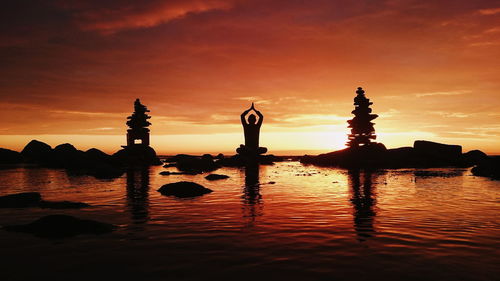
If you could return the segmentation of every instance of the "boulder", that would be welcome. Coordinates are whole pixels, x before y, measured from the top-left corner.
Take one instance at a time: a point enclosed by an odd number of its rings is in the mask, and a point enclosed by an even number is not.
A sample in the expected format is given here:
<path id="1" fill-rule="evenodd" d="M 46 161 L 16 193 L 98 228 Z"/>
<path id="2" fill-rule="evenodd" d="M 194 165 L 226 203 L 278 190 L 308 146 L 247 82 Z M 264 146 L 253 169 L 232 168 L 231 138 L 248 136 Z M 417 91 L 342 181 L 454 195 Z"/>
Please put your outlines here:
<path id="1" fill-rule="evenodd" d="M 132 146 L 129 146 L 122 149 L 112 155 L 113 162 L 119 165 L 126 166 L 135 166 L 142 167 L 140 166 L 162 165 L 161 160 L 157 156 L 155 151 L 152 147 L 143 145 L 136 145 Z"/>
<path id="2" fill-rule="evenodd" d="M 414 142 L 414 150 L 415 154 L 419 159 L 421 166 L 429 167 L 438 166 L 447 166 L 458 165 L 462 154 L 462 147 L 458 145 L 451 145 L 419 140 Z"/>
<path id="3" fill-rule="evenodd" d="M 78 150 L 72 145 L 68 143 L 64 143 L 66 144 L 61 144 L 55 147 L 51 153 L 51 157 L 49 162 L 52 167 L 63 168 L 80 168 L 86 166 L 88 162 L 84 152 Z"/>
<path id="4" fill-rule="evenodd" d="M 0 208 L 18 208 L 35 207 L 39 205 L 42 200 L 40 193 L 36 192 L 28 192 L 22 193 L 13 194 L 2 196 L 0 196 Z"/>
<path id="5" fill-rule="evenodd" d="M 496 180 L 500 180 L 500 157 L 489 157 L 488 159 L 484 160 L 480 163 L 474 167 L 473 167 L 471 171 L 473 175 L 478 176 L 489 177 Z"/>
<path id="6" fill-rule="evenodd" d="M 213 159 L 210 155 L 206 155 L 199 157 L 188 155 L 181 155 L 176 155 L 176 167 L 181 171 L 193 173 L 201 173 L 206 172 L 213 171 L 219 168 L 219 166 Z"/>
<path id="7" fill-rule="evenodd" d="M 182 182 L 171 183 L 163 185 L 158 191 L 163 195 L 170 196 L 170 195 L 182 198 L 200 196 L 211 192 L 213 191 L 200 185 L 196 183 L 192 182 L 180 181 Z"/>
<path id="8" fill-rule="evenodd" d="M 111 156 L 105 153 L 100 150 L 95 148 L 92 148 L 84 152 L 88 160 L 95 163 L 96 162 L 105 162 L 107 163 L 111 161 Z"/>
<path id="9" fill-rule="evenodd" d="M 477 165 L 483 162 L 483 161 L 487 161 L 489 158 L 485 153 L 479 150 L 473 150 L 468 152 L 461 155 L 460 161 L 460 165 L 463 167 L 471 167 L 475 165 Z"/>
<path id="10" fill-rule="evenodd" d="M 21 163 L 22 161 L 22 157 L 20 153 L 12 150 L 1 148 L 0 149 L 0 164 L 14 164 Z"/>
<path id="11" fill-rule="evenodd" d="M 81 219 L 66 215 L 50 215 L 41 218 L 31 223 L 23 225 L 17 225 L 3 226 L 6 231 L 29 233 L 40 237 L 49 238 L 62 238 L 75 236 L 81 234 L 102 234 L 111 232 L 116 228 L 114 225 L 91 220 Z"/>
<path id="12" fill-rule="evenodd" d="M 211 181 L 225 179 L 229 178 L 229 176 L 220 174 L 212 174 L 208 175 L 204 178 Z"/>
<path id="13" fill-rule="evenodd" d="M 36 140 L 32 140 L 27 144 L 21 152 L 21 154 L 25 162 L 43 163 L 44 162 L 48 160 L 52 151 L 52 147 L 47 144 Z"/>
<path id="14" fill-rule="evenodd" d="M 301 163 L 308 164 L 312 164 L 320 166 L 337 166 L 347 168 L 378 168 L 387 166 L 387 149 L 382 143 L 372 143 L 369 145 L 349 148 L 315 156 L 310 156 L 306 155 L 301 158 Z"/>
<path id="15" fill-rule="evenodd" d="M 90 205 L 81 202 L 63 201 L 48 201 L 42 200 L 42 196 L 37 192 L 28 192 L 24 193 L 11 194 L 4 196 L 0 196 L 0 208 L 19 208 L 36 207 L 52 209 L 71 209 L 89 207 Z"/>

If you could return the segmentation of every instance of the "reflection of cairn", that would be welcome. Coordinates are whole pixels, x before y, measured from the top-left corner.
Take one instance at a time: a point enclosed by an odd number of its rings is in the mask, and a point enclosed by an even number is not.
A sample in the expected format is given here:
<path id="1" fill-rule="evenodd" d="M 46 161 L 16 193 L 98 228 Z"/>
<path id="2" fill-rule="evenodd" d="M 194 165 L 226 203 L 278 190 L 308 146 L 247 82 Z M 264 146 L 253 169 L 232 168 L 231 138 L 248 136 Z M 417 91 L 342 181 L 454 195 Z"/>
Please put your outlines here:
<path id="1" fill-rule="evenodd" d="M 134 103 L 134 111 L 132 115 L 126 118 L 129 119 L 126 123 L 130 129 L 127 130 L 127 146 L 131 146 L 134 145 L 136 140 L 141 140 L 140 144 L 145 145 L 149 145 L 149 131 L 150 131 L 147 127 L 152 124 L 147 120 L 152 118 L 145 113 L 149 111 L 146 106 L 142 105 L 138 98 Z"/>
<path id="2" fill-rule="evenodd" d="M 370 144 L 370 139 L 376 139 L 375 130 L 373 126 L 372 120 L 379 116 L 375 114 L 371 114 L 372 110 L 369 106 L 373 104 L 369 99 L 365 97 L 364 90 L 360 87 L 356 90 L 357 95 L 354 99 L 354 103 L 355 109 L 351 112 L 356 116 L 352 119 L 347 121 L 349 124 L 348 128 L 351 128 L 351 134 L 347 135 L 349 140 L 346 145 L 350 147 L 357 147 L 360 145 L 365 145 Z"/>

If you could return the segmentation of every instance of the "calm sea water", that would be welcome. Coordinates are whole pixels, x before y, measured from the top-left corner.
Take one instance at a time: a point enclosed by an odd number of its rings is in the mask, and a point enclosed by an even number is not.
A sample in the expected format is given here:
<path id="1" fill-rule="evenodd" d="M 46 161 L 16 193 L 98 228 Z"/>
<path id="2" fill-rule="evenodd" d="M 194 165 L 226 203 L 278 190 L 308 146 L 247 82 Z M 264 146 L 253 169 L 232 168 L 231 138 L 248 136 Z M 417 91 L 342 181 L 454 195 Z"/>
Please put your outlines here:
<path id="1" fill-rule="evenodd" d="M 165 168 L 155 167 L 141 171 L 130 171 L 121 178 L 104 181 L 85 176 L 68 176 L 64 171 L 35 168 L 19 168 L 0 171 L 0 195 L 19 192 L 38 191 L 48 200 L 69 200 L 89 203 L 94 207 L 78 210 L 16 209 L 0 209 L 0 225 L 27 223 L 45 215 L 62 213 L 116 224 L 120 228 L 113 233 L 104 235 L 84 235 L 61 240 L 48 240 L 29 235 L 0 231 L 0 245 L 2 260 L 0 264 L 1 280 L 215 280 L 219 279 L 252 280 L 500 280 L 500 182 L 473 176 L 468 169 L 435 169 L 441 176 L 424 176 L 430 173 L 410 169 L 381 171 L 369 173 L 301 165 L 296 162 L 285 162 L 270 166 L 260 166 L 258 174 L 236 168 L 222 168 L 215 173 L 230 175 L 229 179 L 211 182 L 204 179 L 204 175 L 158 175 Z M 182 180 L 194 181 L 214 190 L 211 194 L 192 199 L 180 199 L 162 196 L 156 191 L 161 185 Z"/>

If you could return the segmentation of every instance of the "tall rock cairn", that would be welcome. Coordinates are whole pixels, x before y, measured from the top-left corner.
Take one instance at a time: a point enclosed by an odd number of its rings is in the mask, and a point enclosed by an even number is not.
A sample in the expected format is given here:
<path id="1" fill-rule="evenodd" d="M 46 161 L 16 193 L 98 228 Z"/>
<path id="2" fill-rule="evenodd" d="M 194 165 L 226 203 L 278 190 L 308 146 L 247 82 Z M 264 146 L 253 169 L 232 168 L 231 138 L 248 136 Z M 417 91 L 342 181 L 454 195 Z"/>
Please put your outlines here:
<path id="1" fill-rule="evenodd" d="M 356 90 L 357 95 L 354 99 L 354 103 L 355 109 L 351 112 L 355 117 L 352 119 L 347 121 L 349 125 L 348 124 L 348 128 L 351 128 L 351 132 L 348 136 L 348 141 L 346 145 L 351 148 L 370 144 L 372 140 L 376 140 L 374 125 L 371 121 L 379 116 L 375 114 L 371 114 L 372 110 L 369 106 L 373 104 L 369 99 L 365 97 L 365 91 L 360 87 Z"/>

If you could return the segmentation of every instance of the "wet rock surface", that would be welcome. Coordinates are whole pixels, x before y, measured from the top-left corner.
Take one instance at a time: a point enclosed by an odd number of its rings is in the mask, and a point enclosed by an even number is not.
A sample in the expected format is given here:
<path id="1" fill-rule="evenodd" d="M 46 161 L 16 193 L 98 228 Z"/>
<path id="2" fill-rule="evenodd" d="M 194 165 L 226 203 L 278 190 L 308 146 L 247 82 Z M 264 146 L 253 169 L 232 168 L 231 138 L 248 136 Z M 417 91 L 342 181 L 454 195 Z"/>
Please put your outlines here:
<path id="1" fill-rule="evenodd" d="M 200 196 L 212 192 L 212 190 L 204 187 L 203 186 L 193 182 L 181 181 L 182 182 L 171 183 L 163 185 L 158 191 L 163 195 L 169 196 L 173 196 L 181 198 L 192 197 Z"/>
<path id="2" fill-rule="evenodd" d="M 208 175 L 204 178 L 211 181 L 225 179 L 229 178 L 229 176 L 220 174 L 212 174 Z"/>
<path id="3" fill-rule="evenodd" d="M 480 151 L 472 151 L 462 154 L 462 150 L 461 146 L 455 145 L 449 145 L 426 141 L 415 141 L 414 147 L 404 147 L 392 149 L 386 149 L 384 145 L 380 143 L 371 143 L 370 145 L 348 148 L 341 150 L 315 156 L 306 155 L 300 158 L 301 163 L 322 166 L 335 166 L 347 168 L 428 168 L 451 167 L 469 167 L 478 164 L 486 155 Z"/>
<path id="4" fill-rule="evenodd" d="M 116 228 L 114 225 L 97 221 L 77 218 L 72 216 L 64 215 L 50 215 L 41 218 L 31 223 L 20 225 L 12 225 L 3 227 L 5 231 L 28 233 L 45 238 L 62 238 L 71 237 L 82 234 L 102 234 L 111 232 Z"/>
<path id="5" fill-rule="evenodd" d="M 20 193 L 2 196 L 0 196 L 0 208 L 16 208 L 37 207 L 41 203 L 42 199 L 40 193 L 36 192 L 28 192 L 24 193 Z"/>
<path id="6" fill-rule="evenodd" d="M 43 200 L 41 194 L 37 192 L 28 192 L 24 193 L 20 193 L 0 196 L 0 208 L 20 208 L 37 207 L 51 209 L 72 209 L 89 207 L 90 205 L 82 202 L 62 201 L 47 201 Z"/>

